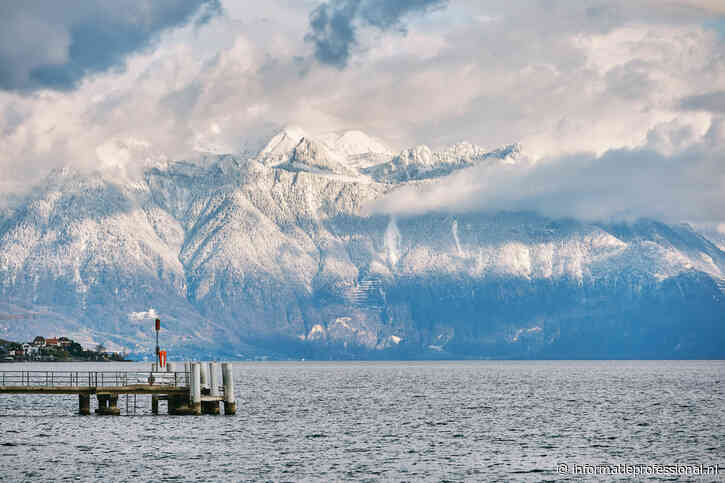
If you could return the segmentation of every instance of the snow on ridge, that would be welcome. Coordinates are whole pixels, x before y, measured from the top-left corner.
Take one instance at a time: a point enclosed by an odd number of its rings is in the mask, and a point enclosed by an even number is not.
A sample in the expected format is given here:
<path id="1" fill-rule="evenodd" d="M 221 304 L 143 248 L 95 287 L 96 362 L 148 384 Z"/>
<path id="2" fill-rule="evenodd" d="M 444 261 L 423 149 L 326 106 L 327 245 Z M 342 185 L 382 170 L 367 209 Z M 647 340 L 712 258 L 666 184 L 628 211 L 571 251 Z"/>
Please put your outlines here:
<path id="1" fill-rule="evenodd" d="M 325 157 L 335 159 L 352 170 L 357 170 L 379 182 L 394 183 L 437 178 L 485 160 L 507 164 L 517 163 L 526 158 L 519 143 L 511 144 L 491 150 L 466 142 L 462 142 L 434 150 L 424 144 L 404 149 L 396 155 L 384 142 L 361 131 L 357 130 L 311 134 L 296 126 L 288 126 L 270 138 L 255 159 L 267 166 L 278 166 L 286 163 L 287 167 L 294 167 L 290 161 L 303 142 L 321 145 Z M 323 169 L 319 174 L 325 174 Z"/>

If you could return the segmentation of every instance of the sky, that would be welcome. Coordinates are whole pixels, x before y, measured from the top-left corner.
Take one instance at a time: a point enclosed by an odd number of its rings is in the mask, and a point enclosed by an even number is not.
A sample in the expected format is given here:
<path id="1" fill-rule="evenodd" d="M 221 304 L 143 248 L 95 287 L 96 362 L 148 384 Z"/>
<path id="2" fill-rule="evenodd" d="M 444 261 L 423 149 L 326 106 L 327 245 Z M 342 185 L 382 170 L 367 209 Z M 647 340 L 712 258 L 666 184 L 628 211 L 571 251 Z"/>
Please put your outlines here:
<path id="1" fill-rule="evenodd" d="M 403 215 L 435 210 L 456 211 L 514 209 L 536 209 L 548 215 L 598 219 L 648 216 L 665 219 L 725 223 L 725 3 L 719 0 L 498 1 L 456 0 L 270 0 L 263 2 L 211 0 L 89 0 L 70 8 L 36 0 L 0 4 L 0 194 L 21 192 L 59 165 L 131 171 L 151 159 L 181 159 L 203 149 L 237 153 L 252 149 L 284 125 L 297 125 L 312 133 L 358 129 L 383 140 L 395 150 L 425 143 L 434 148 L 464 140 L 491 148 L 519 141 L 530 161 L 514 168 L 477 169 L 428 189 L 402 191 L 376 205 L 375 210 Z"/>

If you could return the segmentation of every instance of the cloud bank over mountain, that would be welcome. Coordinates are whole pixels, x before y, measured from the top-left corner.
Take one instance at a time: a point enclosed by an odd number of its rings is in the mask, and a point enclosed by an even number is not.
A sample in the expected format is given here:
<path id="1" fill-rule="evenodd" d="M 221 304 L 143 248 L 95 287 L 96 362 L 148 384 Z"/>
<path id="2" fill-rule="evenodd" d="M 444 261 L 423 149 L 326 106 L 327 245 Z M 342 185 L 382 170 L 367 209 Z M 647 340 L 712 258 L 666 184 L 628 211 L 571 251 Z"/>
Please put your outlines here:
<path id="1" fill-rule="evenodd" d="M 279 126 L 297 123 L 313 133 L 358 128 L 383 140 L 396 150 L 423 143 L 438 146 L 466 140 L 489 148 L 520 141 L 535 166 L 479 176 L 502 180 L 495 186 L 470 187 L 471 197 L 459 201 L 457 184 L 430 194 L 421 204 L 436 210 L 452 204 L 477 210 L 491 207 L 535 209 L 575 216 L 634 216 L 642 214 L 691 219 L 715 216 L 722 201 L 715 193 L 722 185 L 721 155 L 725 77 L 723 11 L 718 1 L 519 2 L 429 1 L 391 2 L 336 0 L 327 2 L 274 0 L 263 4 L 228 2 L 86 2 L 82 8 L 59 10 L 30 2 L 4 6 L 0 66 L 0 193 L 20 193 L 53 168 L 66 165 L 88 170 L 103 168 L 131 178 L 159 160 L 183 159 L 201 152 L 251 152 Z M 386 211 L 403 213 L 413 208 L 402 198 Z"/>
<path id="2" fill-rule="evenodd" d="M 683 221 L 715 222 L 723 220 L 725 203 L 725 130 L 721 120 L 715 123 L 700 138 L 683 126 L 662 125 L 648 133 L 648 144 L 640 148 L 610 150 L 599 156 L 593 153 L 508 164 L 476 166 L 454 174 L 439 183 L 395 191 L 367 207 L 368 212 L 407 216 L 432 212 L 447 213 L 517 211 L 537 212 L 549 217 L 599 221 L 633 221 L 639 218 L 653 218 L 675 223 Z"/>

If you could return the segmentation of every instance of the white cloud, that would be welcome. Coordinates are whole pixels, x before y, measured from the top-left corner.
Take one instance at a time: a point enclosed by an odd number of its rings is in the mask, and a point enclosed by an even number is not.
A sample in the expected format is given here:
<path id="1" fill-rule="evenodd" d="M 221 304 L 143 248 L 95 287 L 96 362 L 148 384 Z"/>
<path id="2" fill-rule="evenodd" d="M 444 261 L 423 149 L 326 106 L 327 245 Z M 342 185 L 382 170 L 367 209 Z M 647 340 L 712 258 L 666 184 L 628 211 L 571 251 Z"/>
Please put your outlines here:
<path id="1" fill-rule="evenodd" d="M 147 311 L 137 312 L 132 312 L 128 314 L 129 321 L 134 321 L 153 320 L 159 317 L 158 313 L 153 308 L 149 308 Z"/>
<path id="2" fill-rule="evenodd" d="M 566 217 L 596 221 L 629 220 L 645 217 L 660 219 L 670 222 L 694 221 L 704 223 L 725 222 L 725 162 L 725 137 L 719 132 L 716 144 L 708 140 L 718 126 L 716 121 L 707 132 L 698 135 L 688 131 L 685 135 L 695 140 L 681 148 L 677 148 L 683 135 L 677 128 L 654 129 L 649 137 L 654 142 L 635 149 L 621 149 L 608 151 L 602 154 L 579 154 L 511 164 L 480 165 L 456 173 L 435 183 L 404 187 L 367 206 L 367 212 L 403 216 L 412 216 L 430 212 L 462 213 L 467 212 L 531 211 L 555 218 Z M 666 146 L 667 154 L 658 149 L 662 143 Z"/>
<path id="3" fill-rule="evenodd" d="M 125 69 L 86 76 L 74 91 L 39 91 L 31 95 L 0 91 L 0 192 L 22 190 L 53 167 L 68 164 L 89 168 L 126 165 L 125 174 L 152 158 L 180 159 L 199 149 L 239 151 L 276 126 L 296 123 L 311 132 L 358 128 L 399 148 L 421 143 L 437 145 L 465 140 L 492 147 L 520 140 L 533 158 L 612 161 L 614 153 L 653 153 L 666 159 L 683 159 L 684 153 L 717 152 L 722 143 L 721 92 L 725 90 L 725 63 L 722 34 L 708 27 L 719 4 L 693 1 L 669 2 L 656 9 L 649 0 L 637 2 L 486 2 L 460 1 L 408 23 L 406 35 L 360 30 L 359 47 L 344 70 L 321 66 L 313 60 L 313 46 L 303 41 L 315 3 L 278 0 L 241 8 L 236 2 L 223 5 L 227 14 L 202 26 L 190 25 L 163 33 L 156 47 L 125 57 Z M 707 161 L 688 168 L 701 170 L 693 179 L 717 178 L 719 166 Z M 63 37 L 52 43 L 60 49 L 42 62 L 63 62 Z M 569 162 L 552 163 L 566 181 Z M 570 188 L 564 181 L 554 185 L 565 192 Z M 678 190 L 672 196 L 691 196 Z M 595 153 L 587 158 L 576 153 Z"/>

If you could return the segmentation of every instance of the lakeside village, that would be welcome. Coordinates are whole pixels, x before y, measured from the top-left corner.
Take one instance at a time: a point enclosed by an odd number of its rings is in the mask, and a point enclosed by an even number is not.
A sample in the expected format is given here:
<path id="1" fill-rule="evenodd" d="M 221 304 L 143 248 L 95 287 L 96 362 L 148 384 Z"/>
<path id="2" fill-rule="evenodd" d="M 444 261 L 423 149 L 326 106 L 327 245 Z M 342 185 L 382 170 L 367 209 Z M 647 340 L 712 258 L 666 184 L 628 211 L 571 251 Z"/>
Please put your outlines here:
<path id="1" fill-rule="evenodd" d="M 37 335 L 31 342 L 21 343 L 7 341 L 0 339 L 0 362 L 24 362 L 41 361 L 46 362 L 71 361 L 126 361 L 124 354 L 106 351 L 105 347 L 101 345 L 96 346 L 95 350 L 86 350 L 78 343 L 66 337 L 45 338 Z"/>

